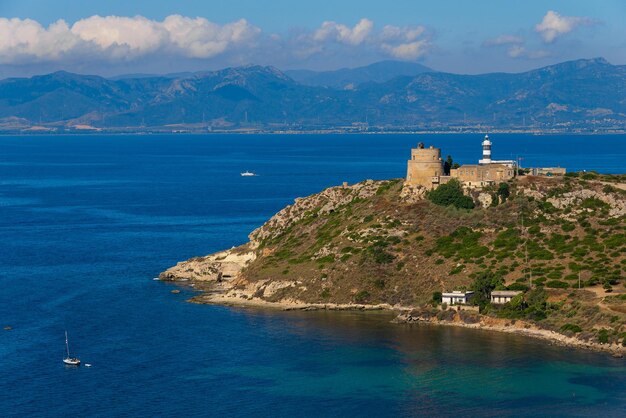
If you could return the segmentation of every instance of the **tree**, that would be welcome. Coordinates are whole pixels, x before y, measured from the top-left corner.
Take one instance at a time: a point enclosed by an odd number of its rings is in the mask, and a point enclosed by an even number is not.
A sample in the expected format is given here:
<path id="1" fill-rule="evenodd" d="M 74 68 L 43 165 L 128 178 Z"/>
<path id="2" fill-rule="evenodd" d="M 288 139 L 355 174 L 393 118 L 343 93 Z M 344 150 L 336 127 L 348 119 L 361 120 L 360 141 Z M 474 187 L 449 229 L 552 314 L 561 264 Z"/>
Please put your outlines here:
<path id="1" fill-rule="evenodd" d="M 498 189 L 497 193 L 500 197 L 503 203 L 504 202 L 505 202 L 510 195 L 510 188 L 508 183 L 500 183 Z"/>
<path id="2" fill-rule="evenodd" d="M 439 185 L 435 190 L 428 192 L 427 197 L 432 203 L 441 206 L 453 206 L 457 208 L 468 209 L 474 209 L 474 203 L 472 198 L 464 195 L 460 182 L 456 179 L 452 179 L 447 183 Z"/>
<path id="3" fill-rule="evenodd" d="M 498 287 L 503 285 L 504 282 L 501 276 L 497 275 L 490 271 L 486 271 L 478 274 L 475 279 L 470 288 L 475 292 L 473 299 L 474 303 L 475 304 L 483 307 L 489 303 L 490 301 L 491 292 Z"/>
<path id="4" fill-rule="evenodd" d="M 453 160 L 451 156 L 449 155 L 448 155 L 445 162 L 444 163 L 444 175 L 450 175 L 450 170 L 453 166 Z"/>

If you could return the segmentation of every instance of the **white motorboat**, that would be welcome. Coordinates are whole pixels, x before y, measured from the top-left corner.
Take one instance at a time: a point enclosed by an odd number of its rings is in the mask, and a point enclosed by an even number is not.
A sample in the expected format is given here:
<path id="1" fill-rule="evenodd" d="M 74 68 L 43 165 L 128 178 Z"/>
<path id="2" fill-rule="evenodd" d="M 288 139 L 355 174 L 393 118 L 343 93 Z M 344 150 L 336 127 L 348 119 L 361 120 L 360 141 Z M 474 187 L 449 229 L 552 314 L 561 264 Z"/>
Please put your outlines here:
<path id="1" fill-rule="evenodd" d="M 63 361 L 66 365 L 76 366 L 80 366 L 81 362 L 78 358 L 70 356 L 69 346 L 68 339 L 67 331 L 65 331 L 65 337 L 66 347 L 67 357 L 64 358 Z"/>
<path id="2" fill-rule="evenodd" d="M 239 174 L 243 177 L 248 177 L 257 176 L 257 174 L 253 172 L 247 171 L 246 171 Z"/>

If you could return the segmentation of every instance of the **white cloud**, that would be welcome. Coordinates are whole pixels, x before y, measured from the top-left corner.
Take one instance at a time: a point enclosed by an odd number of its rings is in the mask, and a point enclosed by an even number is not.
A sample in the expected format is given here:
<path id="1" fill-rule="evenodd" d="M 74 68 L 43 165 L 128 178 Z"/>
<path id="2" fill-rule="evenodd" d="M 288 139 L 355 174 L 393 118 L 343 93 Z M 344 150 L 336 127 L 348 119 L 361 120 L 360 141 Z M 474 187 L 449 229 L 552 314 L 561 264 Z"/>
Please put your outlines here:
<path id="1" fill-rule="evenodd" d="M 132 57 L 153 52 L 164 46 L 168 42 L 169 33 L 160 22 L 153 21 L 141 16 L 132 17 L 105 16 L 107 17 L 94 16 L 77 21 L 71 28 L 71 33 L 83 41 L 91 43 L 103 50 L 107 49 L 117 57 L 123 56 Z"/>
<path id="2" fill-rule="evenodd" d="M 12 19 L 0 18 L 0 63 L 7 64 L 30 62 L 53 61 L 68 56 L 80 57 L 84 56 L 97 57 L 104 59 L 134 59 L 160 51 L 191 58 L 209 58 L 225 52 L 230 48 L 249 43 L 260 34 L 260 29 L 250 24 L 244 19 L 223 25 L 219 25 L 202 18 L 190 18 L 172 14 L 162 21 L 154 21 L 141 16 L 129 17 L 107 16 L 93 16 L 75 22 L 70 28 L 65 21 L 59 20 L 46 28 L 31 19 Z"/>
<path id="3" fill-rule="evenodd" d="M 380 36 L 382 40 L 387 41 L 392 41 L 396 40 L 408 42 L 412 42 L 416 40 L 426 32 L 426 28 L 423 26 L 401 27 L 390 25 L 386 25 L 383 29 Z"/>
<path id="4" fill-rule="evenodd" d="M 412 42 L 401 44 L 394 46 L 386 44 L 382 45 L 383 50 L 389 53 L 393 57 L 405 60 L 414 60 L 424 55 L 427 51 L 428 41 L 424 40 L 420 40 Z"/>
<path id="5" fill-rule="evenodd" d="M 399 59 L 408 60 L 413 60 L 423 56 L 430 45 L 425 26 L 412 26 L 400 27 L 386 24 L 381 31 L 374 31 L 374 23 L 370 20 L 363 17 L 352 29 L 346 25 L 331 21 L 324 22 L 310 37 L 315 46 L 309 46 L 305 50 L 311 52 L 323 52 L 324 48 L 319 46 L 329 42 L 333 42 L 354 47 L 361 45 Z"/>
<path id="6" fill-rule="evenodd" d="M 167 16 L 163 23 L 170 35 L 171 42 L 187 56 L 195 58 L 208 58 L 224 52 L 232 45 L 246 43 L 251 41 L 259 35 L 261 31 L 260 29 L 251 25 L 244 19 L 221 26 L 213 23 L 203 18 L 196 18 L 194 19 L 177 15 Z"/>
<path id="7" fill-rule="evenodd" d="M 325 21 L 319 29 L 314 32 L 313 39 L 319 41 L 333 40 L 337 42 L 353 45 L 358 45 L 364 42 L 367 37 L 373 29 L 374 24 L 370 19 L 363 18 L 352 28 L 345 25 L 337 23 L 333 21 Z"/>
<path id="8" fill-rule="evenodd" d="M 554 11 L 550 10 L 546 14 L 541 22 L 535 26 L 535 31 L 541 35 L 545 43 L 552 43 L 560 36 L 569 33 L 577 27 L 583 25 L 588 25 L 594 23 L 591 19 L 585 17 L 563 16 Z"/>
<path id="9" fill-rule="evenodd" d="M 75 48 L 79 41 L 70 31 L 66 23 L 62 20 L 53 23 L 46 29 L 37 22 L 30 19 L 12 19 L 0 18 L 0 63 L 19 61 L 32 57 L 50 60 L 56 59 Z"/>
<path id="10" fill-rule="evenodd" d="M 541 50 L 530 50 L 526 49 L 523 45 L 516 44 L 511 46 L 507 51 L 508 56 L 512 58 L 526 58 L 535 59 L 544 58 L 550 55 L 547 51 Z"/>
<path id="11" fill-rule="evenodd" d="M 353 25 L 327 21 L 312 30 L 293 29 L 284 34 L 262 33 L 260 29 L 244 19 L 224 24 L 218 24 L 201 17 L 169 16 L 162 20 L 154 20 L 141 16 L 100 16 L 96 15 L 70 23 L 60 20 L 46 27 L 34 20 L 0 18 L 0 66 L 43 69 L 60 68 L 76 71 L 94 71 L 98 73 L 110 73 L 114 71 L 154 71 L 152 66 L 161 68 L 167 67 L 169 71 L 178 71 L 177 64 L 184 62 L 186 66 L 202 67 L 200 60 L 212 59 L 211 65 L 237 65 L 250 62 L 287 66 L 306 60 L 317 63 L 326 60 L 340 61 L 347 57 L 373 60 L 388 57 L 405 60 L 415 60 L 428 52 L 432 33 L 426 27 L 418 25 L 404 27 L 389 25 L 376 29 L 373 20 L 363 18 Z"/>

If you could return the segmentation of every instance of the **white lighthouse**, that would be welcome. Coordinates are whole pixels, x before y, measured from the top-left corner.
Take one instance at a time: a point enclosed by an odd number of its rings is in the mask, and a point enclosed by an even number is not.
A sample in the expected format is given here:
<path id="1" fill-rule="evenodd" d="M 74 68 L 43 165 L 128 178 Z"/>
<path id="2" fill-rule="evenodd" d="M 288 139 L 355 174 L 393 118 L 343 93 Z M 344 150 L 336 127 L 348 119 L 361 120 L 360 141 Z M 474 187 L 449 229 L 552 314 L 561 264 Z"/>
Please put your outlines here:
<path id="1" fill-rule="evenodd" d="M 482 158 L 483 159 L 479 160 L 479 164 L 490 164 L 492 163 L 491 156 L 491 146 L 492 144 L 490 140 L 488 135 L 485 135 L 485 137 L 482 143 L 482 148 L 483 150 L 482 154 Z"/>

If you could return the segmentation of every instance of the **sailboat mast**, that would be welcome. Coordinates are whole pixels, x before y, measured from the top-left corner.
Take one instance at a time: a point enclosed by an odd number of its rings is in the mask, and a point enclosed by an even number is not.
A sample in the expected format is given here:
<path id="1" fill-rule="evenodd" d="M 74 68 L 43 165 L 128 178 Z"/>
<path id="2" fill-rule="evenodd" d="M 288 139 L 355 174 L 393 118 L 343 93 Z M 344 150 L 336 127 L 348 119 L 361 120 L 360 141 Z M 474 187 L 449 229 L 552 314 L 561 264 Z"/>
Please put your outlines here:
<path id="1" fill-rule="evenodd" d="M 68 339 L 67 331 L 65 331 L 66 347 L 67 353 L 67 357 L 70 358 L 69 346 Z"/>

